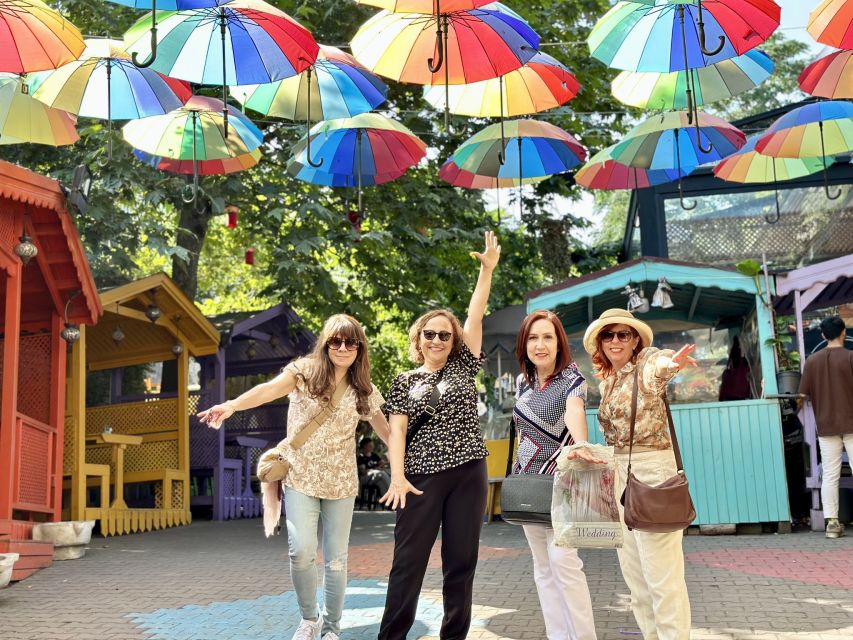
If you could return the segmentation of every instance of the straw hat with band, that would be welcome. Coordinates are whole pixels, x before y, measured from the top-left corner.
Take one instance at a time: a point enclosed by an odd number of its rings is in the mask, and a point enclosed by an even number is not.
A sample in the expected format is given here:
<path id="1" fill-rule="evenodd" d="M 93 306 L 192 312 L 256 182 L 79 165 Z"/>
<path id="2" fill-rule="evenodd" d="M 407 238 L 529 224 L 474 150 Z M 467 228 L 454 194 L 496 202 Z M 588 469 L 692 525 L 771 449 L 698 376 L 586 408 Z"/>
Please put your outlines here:
<path id="1" fill-rule="evenodd" d="M 653 340 L 653 332 L 649 325 L 635 317 L 631 312 L 621 309 L 610 309 L 603 312 L 600 317 L 590 324 L 585 333 L 583 343 L 585 350 L 592 356 L 598 349 L 597 341 L 599 333 L 607 326 L 619 324 L 627 325 L 635 330 L 639 335 L 642 348 L 649 347 Z"/>

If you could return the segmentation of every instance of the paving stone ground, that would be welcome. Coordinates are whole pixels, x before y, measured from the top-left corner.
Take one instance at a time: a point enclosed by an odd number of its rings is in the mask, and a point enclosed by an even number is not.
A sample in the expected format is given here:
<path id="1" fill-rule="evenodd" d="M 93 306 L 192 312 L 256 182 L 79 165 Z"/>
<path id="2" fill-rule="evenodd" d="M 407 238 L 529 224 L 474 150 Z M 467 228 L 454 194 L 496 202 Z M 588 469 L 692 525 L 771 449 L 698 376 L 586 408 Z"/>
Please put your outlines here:
<path id="1" fill-rule="evenodd" d="M 0 592 L 0 640 L 289 640 L 300 617 L 288 572 L 286 538 L 264 539 L 260 519 L 217 523 L 198 520 L 188 527 L 114 538 L 94 538 L 84 559 L 59 563 Z M 816 532 L 781 535 L 729 536 L 688 536 L 685 540 L 688 585 L 693 616 L 692 640 L 853 640 L 853 536 L 829 541 Z M 495 522 L 483 527 L 470 640 L 544 640 L 545 633 L 532 576 L 531 557 L 520 527 Z M 349 582 L 342 640 L 376 639 L 392 552 L 393 515 L 385 512 L 355 513 L 349 564 Z M 613 550 L 583 550 L 582 554 L 593 599 L 599 640 L 631 640 L 640 638 L 627 606 L 628 596 Z M 416 625 L 408 638 L 437 639 L 442 612 L 440 564 L 437 545 L 426 577 Z"/>

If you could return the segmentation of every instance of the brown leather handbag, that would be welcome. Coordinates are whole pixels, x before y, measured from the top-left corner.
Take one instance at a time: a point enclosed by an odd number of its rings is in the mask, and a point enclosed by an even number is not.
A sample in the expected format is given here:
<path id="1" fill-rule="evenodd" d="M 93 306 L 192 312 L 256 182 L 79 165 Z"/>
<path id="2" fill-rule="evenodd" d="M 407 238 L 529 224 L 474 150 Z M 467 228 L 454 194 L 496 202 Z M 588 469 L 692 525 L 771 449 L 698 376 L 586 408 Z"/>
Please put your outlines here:
<path id="1" fill-rule="evenodd" d="M 637 406 L 638 384 L 638 374 L 635 370 L 633 383 L 629 454 L 626 487 L 621 497 L 621 502 L 624 508 L 624 521 L 629 530 L 635 530 L 658 533 L 673 532 L 687 528 L 697 516 L 689 491 L 688 480 L 683 469 L 683 463 L 665 390 L 662 397 L 666 408 L 669 430 L 677 467 L 677 473 L 657 486 L 651 486 L 638 480 L 631 472 L 631 456 L 633 445 Z"/>

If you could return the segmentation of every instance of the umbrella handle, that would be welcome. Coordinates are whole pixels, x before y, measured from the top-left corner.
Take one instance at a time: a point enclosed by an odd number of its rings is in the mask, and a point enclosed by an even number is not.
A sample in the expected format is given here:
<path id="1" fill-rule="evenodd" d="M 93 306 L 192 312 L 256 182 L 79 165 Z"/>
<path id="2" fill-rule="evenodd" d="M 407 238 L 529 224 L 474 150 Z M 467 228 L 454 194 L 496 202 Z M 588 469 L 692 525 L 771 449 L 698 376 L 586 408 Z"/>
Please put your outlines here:
<path id="1" fill-rule="evenodd" d="M 501 147 L 498 153 L 498 160 L 500 165 L 504 165 L 506 160 L 504 152 L 506 145 L 504 126 L 503 92 L 503 76 L 499 76 L 499 86 L 500 114 L 501 145 Z"/>
<path id="2" fill-rule="evenodd" d="M 181 198 L 184 203 L 188 204 L 194 202 L 196 198 L 196 188 L 195 184 L 187 184 L 182 188 Z"/>
<path id="3" fill-rule="evenodd" d="M 434 59 L 430 57 L 427 61 L 430 72 L 434 74 L 440 70 L 444 62 L 444 56 L 442 34 L 442 23 L 440 7 L 440 0 L 436 0 L 436 14 L 435 12 L 437 26 L 436 35 L 436 41 L 435 45 L 438 52 L 437 59 L 433 65 Z"/>
<path id="4" fill-rule="evenodd" d="M 765 220 L 770 224 L 774 224 L 779 221 L 781 214 L 777 182 L 777 178 L 775 161 L 775 157 L 771 157 L 772 161 L 773 179 L 774 186 L 775 206 L 776 211 L 775 213 L 775 217 L 771 217 L 765 214 Z"/>
<path id="5" fill-rule="evenodd" d="M 713 150 L 713 146 L 710 142 L 707 148 L 703 147 L 701 139 L 701 130 L 699 126 L 698 114 L 697 112 L 695 119 L 695 127 L 697 142 L 697 146 L 700 151 L 705 154 L 710 154 Z"/>
<path id="6" fill-rule="evenodd" d="M 152 0 L 152 21 L 150 49 L 151 50 L 149 58 L 143 62 L 139 62 L 138 55 L 135 51 L 132 55 L 132 63 L 138 68 L 146 68 L 151 66 L 157 57 L 157 36 L 156 7 L 156 0 Z"/>
<path id="7" fill-rule="evenodd" d="M 823 167 L 823 177 L 825 194 L 828 200 L 836 200 L 841 196 L 842 192 L 841 188 L 839 188 L 836 194 L 832 195 L 830 191 L 827 174 L 827 169 L 825 148 L 823 132 L 823 120 L 818 120 L 821 146 L 821 155 Z"/>
<path id="8" fill-rule="evenodd" d="M 313 161 L 311 157 L 311 136 L 310 132 L 311 128 L 311 88 L 312 68 L 308 66 L 307 73 L 307 124 L 308 130 L 306 148 L 306 154 L 308 163 L 311 167 L 318 168 L 324 164 L 324 159 L 320 158 L 319 162 Z"/>
<path id="9" fill-rule="evenodd" d="M 683 210 L 688 211 L 692 210 L 696 208 L 698 203 L 694 200 L 691 205 L 686 204 L 683 193 L 681 179 L 679 179 L 678 184 L 679 197 L 680 201 L 680 205 Z"/>
<path id="10" fill-rule="evenodd" d="M 718 36 L 718 45 L 713 51 L 706 48 L 706 37 L 703 18 L 701 0 L 697 0 L 698 10 L 698 32 L 700 48 L 703 54 L 710 56 L 718 55 L 726 43 L 726 39 L 723 35 Z"/>
<path id="11" fill-rule="evenodd" d="M 679 144 L 679 129 L 675 128 L 675 141 L 677 164 L 677 170 L 679 175 L 678 182 L 678 189 L 681 209 L 688 211 L 695 209 L 698 203 L 695 200 L 690 206 L 686 205 L 683 194 L 681 174 L 680 148 Z"/>
<path id="12" fill-rule="evenodd" d="M 838 187 L 838 191 L 834 194 L 831 194 L 825 170 L 824 171 L 824 188 L 827 199 L 832 200 L 837 200 L 842 194 L 842 189 Z"/>

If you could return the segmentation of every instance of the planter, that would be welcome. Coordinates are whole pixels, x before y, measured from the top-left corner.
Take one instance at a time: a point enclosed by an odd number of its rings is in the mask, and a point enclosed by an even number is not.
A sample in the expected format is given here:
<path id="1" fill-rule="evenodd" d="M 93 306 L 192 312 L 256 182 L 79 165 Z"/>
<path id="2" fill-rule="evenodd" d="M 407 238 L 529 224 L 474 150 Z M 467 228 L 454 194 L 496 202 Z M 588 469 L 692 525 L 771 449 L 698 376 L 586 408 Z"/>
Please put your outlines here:
<path id="1" fill-rule="evenodd" d="M 0 554 L 0 589 L 8 585 L 11 579 L 13 569 L 15 562 L 19 559 L 19 554 L 15 553 L 8 553 L 4 554 Z"/>
<path id="2" fill-rule="evenodd" d="M 801 375 L 800 371 L 781 371 L 776 374 L 778 393 L 781 394 L 797 394 L 799 391 L 799 387 Z"/>
<path id="3" fill-rule="evenodd" d="M 90 520 L 86 521 L 70 521 L 46 523 L 42 523 L 34 526 L 32 536 L 34 541 L 47 542 L 52 542 L 54 546 L 54 560 L 67 560 L 78 559 L 85 555 L 86 547 L 91 541 L 91 536 L 95 521 Z"/>

